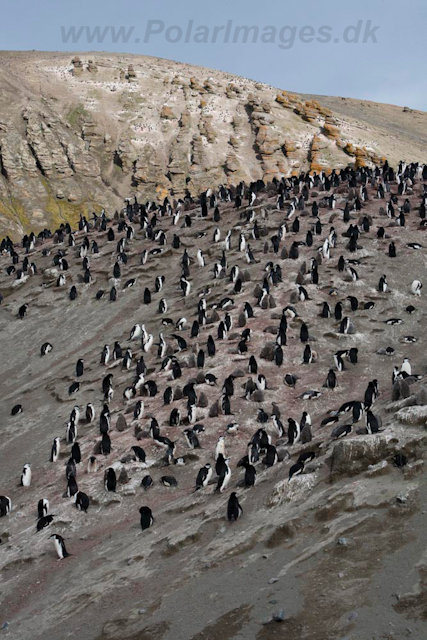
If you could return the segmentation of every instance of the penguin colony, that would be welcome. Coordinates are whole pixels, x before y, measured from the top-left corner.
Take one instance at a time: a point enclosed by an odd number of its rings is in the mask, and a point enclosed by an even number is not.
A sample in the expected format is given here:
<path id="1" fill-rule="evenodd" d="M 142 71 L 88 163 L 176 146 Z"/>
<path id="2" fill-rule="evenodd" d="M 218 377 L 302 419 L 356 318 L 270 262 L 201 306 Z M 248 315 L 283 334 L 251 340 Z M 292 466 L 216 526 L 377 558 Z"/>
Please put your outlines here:
<path id="1" fill-rule="evenodd" d="M 93 297 L 93 304 L 104 304 L 104 314 L 134 290 L 140 305 L 140 322 L 117 332 L 115 343 L 99 344 L 96 358 L 85 351 L 78 355 L 65 396 L 74 403 L 63 431 L 45 443 L 47 464 L 65 466 L 58 475 L 58 490 L 45 497 L 42 478 L 36 478 L 38 497 L 34 530 L 54 529 L 55 517 L 49 507 L 65 498 L 90 518 L 91 498 L 86 479 L 95 477 L 107 493 L 119 491 L 120 474 L 129 464 L 136 465 L 145 504 L 139 507 L 141 531 L 154 527 L 157 518 L 149 505 L 154 488 L 172 492 L 181 489 L 181 467 L 190 468 L 194 482 L 183 490 L 207 501 L 211 493 L 229 494 L 223 513 L 233 523 L 250 509 L 250 495 L 260 474 L 274 473 L 274 479 L 310 473 L 310 466 L 337 438 L 378 433 L 383 427 L 376 400 L 393 385 L 394 397 L 424 374 L 413 370 L 408 356 L 398 365 L 392 361 L 397 343 L 415 343 L 418 337 L 394 333 L 407 314 L 417 313 L 416 301 L 422 294 L 422 274 L 416 272 L 401 293 L 402 304 L 393 317 L 375 318 L 385 326 L 390 345 L 377 350 L 378 357 L 391 357 L 389 381 L 366 377 L 363 362 L 374 356 L 363 353 L 363 340 L 357 340 L 357 314 L 375 314 L 376 303 L 388 297 L 395 286 L 387 275 L 387 261 L 425 249 L 420 239 L 427 224 L 427 166 L 401 163 L 396 171 L 386 163 L 381 167 L 339 170 L 272 181 L 211 189 L 195 198 L 188 191 L 183 199 L 143 203 L 128 198 L 122 211 L 109 218 L 104 211 L 90 222 L 82 216 L 76 232 L 66 223 L 55 231 L 26 235 L 18 245 L 6 238 L 0 244 L 2 274 L 12 281 L 23 281 L 19 292 L 27 296 L 17 306 L 0 293 L 0 301 L 11 311 L 11 322 L 25 322 L 32 312 L 31 281 L 40 272 L 36 262 L 42 260 L 60 273 L 51 285 L 60 289 L 66 305 L 78 304 L 80 297 Z M 0 498 L 0 516 L 10 517 L 21 490 L 26 492 L 35 480 L 30 461 L 16 471 L 19 488 L 5 487 Z M 384 274 L 375 282 L 370 279 L 369 258 L 364 255 L 364 240 L 375 237 L 383 255 Z M 321 354 L 315 346 L 318 327 L 336 334 L 335 349 Z M 124 451 L 118 424 L 123 412 L 132 423 L 134 443 Z M 355 369 L 366 391 L 355 398 L 345 378 Z M 59 560 L 69 557 L 63 537 L 54 531 L 50 536 Z M 85 392 L 87 371 L 96 371 L 99 389 L 89 399 Z M 59 346 L 52 340 L 40 345 L 38 357 L 48 360 Z M 22 419 L 29 409 L 23 400 L 9 409 L 14 420 Z M 398 233 L 403 226 L 413 230 L 413 241 L 402 247 Z M 107 256 L 108 273 L 96 271 L 97 258 Z M 276 391 L 278 375 L 281 403 L 268 401 L 270 391 Z M 291 263 L 299 265 L 296 280 L 291 282 L 287 275 Z M 338 405 L 333 398 L 344 388 L 349 398 Z M 318 318 L 304 310 L 313 299 L 316 304 Z M 316 410 L 316 400 L 324 397 L 329 409 Z M 147 309 L 155 307 L 154 320 L 144 321 Z M 223 373 L 232 362 L 234 370 Z M 286 300 L 279 308 L 275 300 Z"/>

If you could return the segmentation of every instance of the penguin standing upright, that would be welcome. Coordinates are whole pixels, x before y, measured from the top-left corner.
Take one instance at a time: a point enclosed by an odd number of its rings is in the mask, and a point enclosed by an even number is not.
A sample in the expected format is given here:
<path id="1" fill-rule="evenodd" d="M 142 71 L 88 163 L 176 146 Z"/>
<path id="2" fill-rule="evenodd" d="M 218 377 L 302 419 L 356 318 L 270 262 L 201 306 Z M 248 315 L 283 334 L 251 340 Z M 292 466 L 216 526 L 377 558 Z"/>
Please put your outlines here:
<path id="1" fill-rule="evenodd" d="M 410 362 L 408 358 L 404 358 L 401 367 L 400 371 L 408 376 L 411 376 L 412 372 L 412 368 Z"/>
<path id="2" fill-rule="evenodd" d="M 105 489 L 110 492 L 115 492 L 116 490 L 116 474 L 113 468 L 110 467 L 105 471 L 104 480 Z"/>
<path id="3" fill-rule="evenodd" d="M 42 518 L 48 514 L 49 506 L 49 502 L 47 499 L 43 498 L 41 499 L 40 499 L 37 506 L 38 516 L 39 519 Z"/>
<path id="4" fill-rule="evenodd" d="M 94 456 L 90 456 L 88 460 L 87 467 L 87 473 L 96 473 L 98 470 L 98 462 L 96 457 Z"/>
<path id="5" fill-rule="evenodd" d="M 278 437 L 281 438 L 285 436 L 285 432 L 283 424 L 280 419 L 276 414 L 274 414 L 271 416 L 274 427 L 276 428 Z"/>
<path id="6" fill-rule="evenodd" d="M 301 326 L 300 333 L 300 338 L 301 342 L 305 343 L 306 342 L 309 340 L 309 334 L 307 325 L 304 322 Z"/>
<path id="7" fill-rule="evenodd" d="M 237 465 L 239 466 L 243 466 L 245 469 L 244 484 L 246 488 L 253 487 L 256 482 L 256 477 L 257 475 L 255 467 L 252 464 L 251 465 L 247 456 Z"/>
<path id="8" fill-rule="evenodd" d="M 300 437 L 300 426 L 298 422 L 291 418 L 289 418 L 288 421 L 288 445 L 293 445 L 297 443 Z"/>
<path id="9" fill-rule="evenodd" d="M 334 389 L 336 388 L 338 384 L 336 375 L 333 369 L 330 369 L 328 372 L 325 384 L 323 386 L 330 389 Z"/>
<path id="10" fill-rule="evenodd" d="M 31 471 L 30 464 L 25 464 L 21 475 L 21 486 L 25 487 L 29 487 L 31 483 L 31 478 L 32 474 Z"/>
<path id="11" fill-rule="evenodd" d="M 197 254 L 197 260 L 200 267 L 204 267 L 205 265 L 205 260 L 203 252 L 201 249 L 198 249 Z"/>
<path id="12" fill-rule="evenodd" d="M 73 444 L 77 436 L 77 427 L 74 421 L 70 420 L 67 425 L 66 434 L 66 440 L 67 444 Z"/>
<path id="13" fill-rule="evenodd" d="M 223 492 L 227 486 L 229 482 L 231 475 L 231 471 L 228 462 L 230 461 L 221 454 L 220 453 L 216 462 L 216 472 L 218 476 L 218 480 L 216 488 L 216 491 Z"/>
<path id="14" fill-rule="evenodd" d="M 103 351 L 102 351 L 100 363 L 106 366 L 108 363 L 110 356 L 110 349 L 108 345 L 104 345 Z"/>
<path id="15" fill-rule="evenodd" d="M 373 434 L 378 433 L 380 429 L 381 425 L 381 419 L 376 416 L 375 415 L 371 410 L 368 410 L 366 416 L 366 422 L 368 433 Z"/>
<path id="16" fill-rule="evenodd" d="M 274 466 L 278 461 L 278 456 L 277 452 L 276 447 L 270 444 L 268 444 L 266 448 L 266 455 L 264 460 L 264 464 L 268 467 Z"/>
<path id="17" fill-rule="evenodd" d="M 323 302 L 322 309 L 321 314 L 320 312 L 320 317 L 327 318 L 329 318 L 331 315 L 331 310 L 330 306 L 327 302 Z"/>
<path id="18" fill-rule="evenodd" d="M 212 476 L 213 472 L 211 466 L 208 462 L 200 469 L 196 477 L 195 490 L 193 491 L 197 491 L 207 486 Z"/>
<path id="19" fill-rule="evenodd" d="M 189 294 L 191 289 L 191 284 L 186 278 L 182 277 L 181 276 L 180 285 L 183 295 L 183 297 L 188 297 Z"/>
<path id="20" fill-rule="evenodd" d="M 55 463 L 58 459 L 60 450 L 60 438 L 58 437 L 56 438 L 55 438 L 52 445 L 51 452 L 50 461 Z"/>
<path id="21" fill-rule="evenodd" d="M 18 313 L 18 315 L 21 320 L 23 320 L 26 314 L 29 307 L 29 305 L 28 304 L 24 304 L 19 308 Z"/>
<path id="22" fill-rule="evenodd" d="M 79 444 L 76 440 L 72 446 L 71 453 L 71 457 L 76 464 L 79 464 L 81 461 L 81 452 Z"/>
<path id="23" fill-rule="evenodd" d="M 387 292 L 388 286 L 387 282 L 386 275 L 382 275 L 379 281 L 379 283 L 378 288 L 379 292 Z"/>
<path id="24" fill-rule="evenodd" d="M 102 436 L 100 449 L 102 454 L 108 456 L 111 452 L 111 440 L 108 434 L 109 433 L 103 433 Z"/>
<path id="25" fill-rule="evenodd" d="M 7 515 L 12 509 L 12 504 L 11 499 L 7 496 L 0 496 L 0 517 L 3 517 Z"/>
<path id="26" fill-rule="evenodd" d="M 63 537 L 58 534 L 53 534 L 49 537 L 52 538 L 54 542 L 55 549 L 60 560 L 70 556 L 66 549 L 65 544 Z"/>
<path id="27" fill-rule="evenodd" d="M 86 419 L 88 423 L 94 422 L 93 421 L 95 417 L 95 410 L 92 403 L 88 403 L 86 409 Z"/>
<path id="28" fill-rule="evenodd" d="M 79 377 L 83 376 L 84 372 L 84 361 L 81 357 L 77 362 L 76 367 L 76 376 Z"/>
<path id="29" fill-rule="evenodd" d="M 140 338 L 142 334 L 142 329 L 140 324 L 135 324 L 132 329 L 130 333 L 129 341 L 134 340 L 136 340 Z"/>
<path id="30" fill-rule="evenodd" d="M 211 357 L 215 356 L 216 350 L 215 342 L 212 336 L 210 334 L 208 337 L 207 344 L 207 348 L 209 357 Z"/>
<path id="31" fill-rule="evenodd" d="M 78 487 L 75 475 L 71 474 L 69 475 L 67 474 L 68 479 L 67 488 L 67 492 L 66 490 L 67 497 L 73 497 L 78 491 Z"/>
<path id="32" fill-rule="evenodd" d="M 147 506 L 146 506 L 139 508 L 140 518 L 140 522 L 142 531 L 146 530 L 147 529 L 153 525 L 154 521 L 154 520 L 151 509 Z"/>
<path id="33" fill-rule="evenodd" d="M 227 510 L 227 517 L 230 522 L 236 522 L 240 515 L 244 512 L 238 500 L 236 492 L 232 492 L 228 501 Z"/>

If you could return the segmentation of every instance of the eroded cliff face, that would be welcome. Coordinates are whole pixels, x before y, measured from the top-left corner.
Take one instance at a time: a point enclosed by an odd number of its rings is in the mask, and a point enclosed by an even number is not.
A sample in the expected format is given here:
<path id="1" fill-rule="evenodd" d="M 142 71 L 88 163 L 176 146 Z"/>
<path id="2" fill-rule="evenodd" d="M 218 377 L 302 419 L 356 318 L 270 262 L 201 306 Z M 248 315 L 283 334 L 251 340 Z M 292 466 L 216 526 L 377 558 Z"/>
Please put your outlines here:
<path id="1" fill-rule="evenodd" d="M 360 166 L 387 157 L 393 164 L 402 159 L 427 161 L 425 134 L 427 114 L 394 107 L 337 98 L 306 98 L 259 83 L 220 72 L 155 58 L 115 54 L 81 54 L 25 52 L 1 52 L 0 57 L 0 237 L 8 234 L 16 238 L 28 231 L 54 227 L 65 220 L 75 223 L 79 215 L 106 208 L 110 213 L 122 205 L 123 198 L 137 193 L 142 198 L 157 198 L 171 193 L 178 197 L 188 188 L 194 193 L 219 185 L 292 174 L 308 169 L 315 171 L 355 163 Z"/>

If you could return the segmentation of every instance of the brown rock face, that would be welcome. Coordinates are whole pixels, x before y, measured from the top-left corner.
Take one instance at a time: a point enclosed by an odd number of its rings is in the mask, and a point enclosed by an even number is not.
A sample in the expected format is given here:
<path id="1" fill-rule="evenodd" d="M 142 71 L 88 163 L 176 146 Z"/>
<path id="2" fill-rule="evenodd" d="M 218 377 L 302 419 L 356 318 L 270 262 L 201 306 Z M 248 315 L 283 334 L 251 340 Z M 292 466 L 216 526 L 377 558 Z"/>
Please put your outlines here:
<path id="1" fill-rule="evenodd" d="M 72 60 L 71 62 L 73 66 L 73 70 L 72 71 L 73 75 L 78 76 L 82 74 L 83 70 L 83 65 L 81 60 L 79 56 L 75 56 Z"/>
<path id="2" fill-rule="evenodd" d="M 98 70 L 98 68 L 96 64 L 93 60 L 89 60 L 88 62 L 87 69 L 90 73 L 96 73 Z"/>
<path id="3" fill-rule="evenodd" d="M 160 117 L 166 120 L 174 120 L 178 118 L 170 106 L 164 106 L 162 110 L 161 109 Z"/>
<path id="4" fill-rule="evenodd" d="M 170 194 L 181 198 L 187 187 L 196 195 L 210 187 L 292 175 L 302 170 L 318 171 L 351 163 L 360 166 L 376 163 L 386 157 L 394 164 L 401 159 L 426 162 L 426 117 L 422 112 L 406 113 L 402 109 L 347 100 L 323 98 L 309 99 L 228 74 L 157 59 L 106 53 L 70 55 L 65 53 L 2 53 L 0 68 L 0 238 L 7 234 L 17 238 L 32 229 L 37 232 L 45 227 L 56 228 L 64 219 L 76 224 L 80 214 L 90 214 L 103 208 L 108 212 L 121 208 L 124 198 L 135 195 L 142 200 Z"/>

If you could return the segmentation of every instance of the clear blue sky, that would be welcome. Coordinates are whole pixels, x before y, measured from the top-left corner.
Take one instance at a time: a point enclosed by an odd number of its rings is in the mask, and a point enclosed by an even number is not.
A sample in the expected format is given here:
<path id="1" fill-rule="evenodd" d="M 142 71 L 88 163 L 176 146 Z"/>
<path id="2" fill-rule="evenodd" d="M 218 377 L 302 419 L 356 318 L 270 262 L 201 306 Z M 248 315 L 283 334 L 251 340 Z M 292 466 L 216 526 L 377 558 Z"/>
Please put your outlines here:
<path id="1" fill-rule="evenodd" d="M 281 88 L 300 92 L 347 96 L 403 105 L 427 110 L 427 86 L 425 75 L 427 1 L 419 0 L 298 0 L 153 0 L 3 0 L 0 27 L 0 47 L 5 50 L 112 51 L 152 55 L 219 69 L 268 83 Z M 110 29 L 102 41 L 89 41 L 85 30 L 75 42 L 62 36 L 72 27 L 105 28 L 122 26 L 128 30 L 133 27 L 126 41 L 114 41 Z M 360 20 L 363 24 L 358 42 L 343 42 L 344 29 L 357 25 Z M 255 27 L 249 33 L 248 42 L 242 42 L 245 33 L 239 31 L 234 44 L 235 30 L 238 26 Z M 366 43 L 362 41 L 368 20 L 371 33 Z M 346 37 L 351 40 L 357 36 L 351 28 Z M 160 32 L 147 37 L 150 21 L 152 30 Z M 228 40 L 225 35 L 228 21 L 230 25 Z M 215 43 L 214 27 L 218 27 Z M 319 43 L 316 38 L 329 41 Z M 195 35 L 203 41 L 195 41 Z"/>

